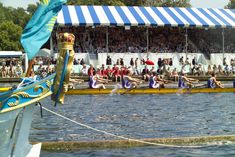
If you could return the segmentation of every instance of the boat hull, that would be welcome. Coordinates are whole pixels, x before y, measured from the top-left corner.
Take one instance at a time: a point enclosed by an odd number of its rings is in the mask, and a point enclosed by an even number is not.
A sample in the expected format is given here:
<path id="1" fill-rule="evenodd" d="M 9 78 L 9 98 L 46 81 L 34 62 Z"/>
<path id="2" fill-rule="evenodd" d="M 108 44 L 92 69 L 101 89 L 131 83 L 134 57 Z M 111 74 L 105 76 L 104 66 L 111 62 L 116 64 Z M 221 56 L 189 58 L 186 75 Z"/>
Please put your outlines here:
<path id="1" fill-rule="evenodd" d="M 33 111 L 35 107 L 35 103 L 43 99 L 52 94 L 52 86 L 55 75 L 55 73 L 39 81 L 32 82 L 31 84 L 24 87 L 20 87 L 14 90 L 9 90 L 0 94 L 0 151 L 1 157 L 9 157 L 13 156 L 22 157 L 39 157 L 40 155 L 41 144 L 31 145 L 28 140 L 29 135 L 32 121 L 33 117 Z"/>
<path id="2" fill-rule="evenodd" d="M 126 89 L 116 89 L 118 90 L 112 89 L 91 89 L 85 88 L 87 89 L 70 89 L 67 93 L 66 91 L 66 95 L 88 95 L 105 94 L 116 93 L 123 94 L 121 93 L 130 94 L 164 94 L 183 93 L 231 93 L 235 92 L 235 88 L 200 88 L 188 89 L 170 88 L 155 89 L 145 88 L 140 88 L 134 89 L 130 91 L 126 92 Z M 6 87 L 7 88 L 0 88 L 0 92 L 6 91 L 10 89 Z"/>
<path id="3" fill-rule="evenodd" d="M 93 95 L 100 94 L 111 94 L 109 93 L 118 94 L 124 94 L 122 93 L 129 94 L 166 94 L 183 93 L 187 94 L 188 93 L 231 93 L 235 92 L 235 88 L 201 88 L 187 89 L 169 88 L 156 89 L 144 88 L 137 88 L 139 89 L 134 89 L 129 91 L 126 89 L 116 89 L 118 90 L 110 89 L 72 89 L 70 90 L 65 94 L 70 95 L 86 95 L 95 94 Z"/>
<path id="4" fill-rule="evenodd" d="M 52 93 L 52 87 L 55 74 L 54 74 L 47 77 L 46 78 L 21 88 L 14 90 L 10 90 L 6 88 L 5 88 L 7 91 L 0 94 L 0 113 L 8 112 L 16 109 L 21 108 L 34 103 L 51 95 Z"/>

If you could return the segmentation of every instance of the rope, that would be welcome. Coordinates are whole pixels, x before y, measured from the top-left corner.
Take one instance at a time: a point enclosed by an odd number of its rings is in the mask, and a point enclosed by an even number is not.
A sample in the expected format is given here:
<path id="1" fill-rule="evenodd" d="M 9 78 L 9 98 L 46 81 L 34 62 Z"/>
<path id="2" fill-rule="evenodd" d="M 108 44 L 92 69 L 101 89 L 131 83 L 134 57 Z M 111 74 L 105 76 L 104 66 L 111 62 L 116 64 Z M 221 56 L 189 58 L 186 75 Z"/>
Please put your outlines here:
<path id="1" fill-rule="evenodd" d="M 182 146 L 174 145 L 162 144 L 149 142 L 141 140 L 130 138 L 125 137 L 123 136 L 117 135 L 101 130 L 94 128 L 85 124 L 83 124 L 81 123 L 64 116 L 53 111 L 47 108 L 42 106 L 43 109 L 55 115 L 71 122 L 86 128 L 94 131 L 108 135 L 114 137 L 125 140 L 129 141 L 136 142 L 144 144 L 152 145 L 157 146 L 167 147 L 180 148 L 201 148 L 204 146 Z"/>

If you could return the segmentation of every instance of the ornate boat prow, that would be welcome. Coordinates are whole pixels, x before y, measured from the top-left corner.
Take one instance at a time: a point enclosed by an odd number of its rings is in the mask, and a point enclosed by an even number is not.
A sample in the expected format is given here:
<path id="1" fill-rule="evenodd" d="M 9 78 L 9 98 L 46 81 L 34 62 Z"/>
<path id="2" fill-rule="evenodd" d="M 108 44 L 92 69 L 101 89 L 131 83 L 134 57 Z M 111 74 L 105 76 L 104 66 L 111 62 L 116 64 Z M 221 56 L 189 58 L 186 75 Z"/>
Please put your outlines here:
<path id="1" fill-rule="evenodd" d="M 28 138 L 31 126 L 33 111 L 35 107 L 34 103 L 36 103 L 52 94 L 52 86 L 55 74 L 53 74 L 41 80 L 32 82 L 31 84 L 23 87 L 18 87 L 17 89 L 8 91 L 0 94 L 0 151 L 1 157 L 17 156 L 18 157 L 39 157 L 40 153 L 41 145 L 40 143 L 33 146 L 29 143 Z"/>
<path id="2" fill-rule="evenodd" d="M 17 89 L 6 91 L 8 92 L 2 93 L 0 95 L 0 113 L 8 112 L 16 109 L 21 108 L 41 100 L 48 96 L 50 96 L 52 93 L 52 87 L 55 74 L 53 74 L 41 80 L 38 80 L 33 82 L 29 85 L 21 87 L 15 88 Z"/>
<path id="3" fill-rule="evenodd" d="M 38 8 L 33 16 L 26 26 L 22 34 L 21 39 L 21 43 L 27 56 L 30 61 L 30 65 L 27 71 L 26 76 L 18 86 L 10 89 L 10 90 L 0 94 L 0 157 L 39 157 L 40 155 L 41 143 L 33 146 L 29 143 L 28 139 L 32 121 L 33 111 L 36 105 L 32 105 L 37 103 L 41 100 L 49 96 L 53 93 L 52 88 L 56 74 L 53 74 L 46 77 L 38 80 L 37 77 L 29 77 L 29 74 L 31 71 L 33 63 L 33 59 L 36 55 L 41 47 L 46 43 L 50 36 L 58 14 L 62 7 L 68 0 L 51 0 L 46 2 L 42 1 L 41 0 Z M 67 82 L 62 82 L 64 83 L 59 82 L 61 85 Z M 57 93 L 61 92 L 59 89 Z M 62 66 L 64 67 L 68 65 Z"/>

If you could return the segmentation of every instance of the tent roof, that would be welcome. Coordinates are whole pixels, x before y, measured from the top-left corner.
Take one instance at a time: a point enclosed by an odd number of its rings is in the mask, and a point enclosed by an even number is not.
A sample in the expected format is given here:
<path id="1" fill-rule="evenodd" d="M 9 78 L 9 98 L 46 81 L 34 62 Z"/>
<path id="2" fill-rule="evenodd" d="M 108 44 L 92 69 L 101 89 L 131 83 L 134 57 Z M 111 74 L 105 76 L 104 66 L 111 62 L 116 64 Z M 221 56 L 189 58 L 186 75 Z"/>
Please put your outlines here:
<path id="1" fill-rule="evenodd" d="M 12 58 L 16 57 L 20 57 L 24 54 L 20 51 L 0 51 L 0 58 L 12 57 Z"/>
<path id="2" fill-rule="evenodd" d="M 61 11 L 59 13 L 57 20 L 57 25 L 80 26 L 159 26 L 182 27 L 201 27 L 211 28 L 215 27 L 226 28 L 235 28 L 235 10 L 233 9 L 204 8 L 195 8 L 161 7 L 150 7 L 128 6 L 63 6 Z"/>

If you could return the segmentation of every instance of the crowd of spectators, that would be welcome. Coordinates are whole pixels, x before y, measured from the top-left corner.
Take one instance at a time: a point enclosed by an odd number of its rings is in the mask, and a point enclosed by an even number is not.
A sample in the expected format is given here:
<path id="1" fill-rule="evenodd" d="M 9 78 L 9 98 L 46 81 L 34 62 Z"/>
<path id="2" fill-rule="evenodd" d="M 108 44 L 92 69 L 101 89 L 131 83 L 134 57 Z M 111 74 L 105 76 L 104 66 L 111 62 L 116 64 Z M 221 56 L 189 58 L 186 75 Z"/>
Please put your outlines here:
<path id="1" fill-rule="evenodd" d="M 0 71 L 0 75 L 2 78 L 11 77 L 20 77 L 22 73 L 23 75 L 23 70 L 22 61 L 21 61 L 17 58 L 4 58 L 6 59 L 1 59 Z"/>
<path id="2" fill-rule="evenodd" d="M 66 27 L 62 28 L 58 28 L 53 34 L 54 51 L 58 52 L 56 37 L 59 33 L 64 32 L 69 32 L 74 34 L 76 38 L 75 43 L 75 52 L 80 53 L 82 52 L 87 53 L 103 53 L 105 52 L 122 53 L 128 52 L 133 53 L 143 53 L 147 52 L 147 41 L 146 28 L 140 27 L 132 27 L 126 30 L 125 27 L 116 27 L 108 29 L 108 51 L 106 45 L 106 35 L 107 29 L 100 27 L 93 28 L 91 27 Z M 185 52 L 185 35 L 183 29 L 173 28 L 149 28 L 148 33 L 149 31 L 149 47 L 148 52 L 159 53 Z M 196 52 L 196 50 L 191 43 L 188 43 L 187 52 Z"/>
<path id="3" fill-rule="evenodd" d="M 181 57 L 176 65 L 180 65 L 180 68 L 175 66 L 174 65 L 172 58 L 158 58 L 158 60 L 154 61 L 155 65 L 148 65 L 149 58 L 144 59 L 134 58 L 130 58 L 129 63 L 124 64 L 123 59 L 124 58 L 120 58 L 114 63 L 110 56 L 107 56 L 106 62 L 99 67 L 91 65 L 87 65 L 83 58 L 79 59 L 74 59 L 73 63 L 76 69 L 76 65 L 80 65 L 81 67 L 80 71 L 79 71 L 78 75 L 83 76 L 88 76 L 92 75 L 95 70 L 100 76 L 109 80 L 119 81 L 125 75 L 127 71 L 131 71 L 134 76 L 142 77 L 144 80 L 148 80 L 152 73 L 154 72 L 164 77 L 174 77 L 177 81 L 178 74 L 184 72 L 186 67 L 188 69 L 187 73 L 191 75 L 202 76 L 207 76 L 213 73 L 223 76 L 228 76 L 235 73 L 235 58 L 228 61 L 225 57 L 223 60 L 223 65 L 209 65 L 205 68 L 197 61 L 195 57 L 191 60 L 187 58 Z M 13 58 L 2 60 L 1 69 L 1 77 L 19 77 L 23 74 L 22 61 L 17 60 Z M 56 64 L 56 59 L 48 57 L 36 57 L 35 62 L 35 67 L 33 73 L 42 77 L 44 77 L 54 72 L 54 68 Z"/>
<path id="4" fill-rule="evenodd" d="M 224 34 L 224 48 L 224 52 L 229 53 L 235 53 L 235 42 L 234 44 L 235 37 L 231 34 L 235 34 L 234 30 L 226 29 L 224 29 L 224 33 L 222 32 L 223 30 L 221 29 L 210 29 L 206 30 L 196 29 L 192 29 L 187 32 L 189 32 L 189 36 L 191 40 L 197 47 L 201 52 L 210 54 L 213 53 L 222 53 L 223 51 L 223 39 L 222 34 Z"/>
<path id="5" fill-rule="evenodd" d="M 177 65 L 180 65 L 180 68 L 174 66 L 172 58 L 159 58 L 155 61 L 155 65 L 148 65 L 149 58 L 146 59 L 130 58 L 130 62 L 127 64 L 123 63 L 121 57 L 118 62 L 112 64 L 112 60 L 109 55 L 106 60 L 106 64 L 103 64 L 99 67 L 94 67 L 91 63 L 88 67 L 85 63 L 82 66 L 80 73 L 81 76 L 92 76 L 94 71 L 102 77 L 108 80 L 113 80 L 117 82 L 122 80 L 123 75 L 124 75 L 129 71 L 134 75 L 132 76 L 141 77 L 145 80 L 148 81 L 150 77 L 153 72 L 158 74 L 163 77 L 173 78 L 177 80 L 180 73 L 187 73 L 191 75 L 198 76 L 208 76 L 214 73 L 220 76 L 229 76 L 235 73 L 235 58 L 230 60 L 230 66 L 227 62 L 225 57 L 224 60 L 224 65 L 209 65 L 205 68 L 197 61 L 195 56 L 191 61 L 187 58 L 181 57 L 179 60 Z M 188 68 L 188 70 L 185 69 Z"/>
<path id="6" fill-rule="evenodd" d="M 121 53 L 129 52 L 130 53 L 144 53 L 148 52 L 157 53 L 172 53 L 176 52 L 179 53 L 186 52 L 186 34 L 185 29 L 181 28 L 170 28 L 166 27 L 160 28 L 161 27 L 155 28 L 154 27 L 148 28 L 149 45 L 147 50 L 147 32 L 146 28 L 142 27 L 130 27 L 130 29 L 126 29 L 125 27 L 113 27 L 109 28 L 99 27 L 71 27 L 58 27 L 53 33 L 54 52 L 58 52 L 56 37 L 59 33 L 64 32 L 69 32 L 74 34 L 76 38 L 74 48 L 76 53 L 102 53 L 106 52 Z M 187 52 L 190 53 L 202 52 L 205 53 L 215 53 L 222 52 L 222 38 L 220 30 L 188 29 L 188 41 Z M 235 52 L 235 48 L 234 41 L 233 37 L 229 37 L 229 30 L 225 32 L 225 45 L 224 50 L 231 53 Z M 107 47 L 107 40 L 106 42 L 107 34 L 106 34 L 108 30 L 108 50 Z"/>
<path id="7" fill-rule="evenodd" d="M 186 52 L 185 29 L 179 28 L 158 27 L 158 28 L 151 27 L 147 29 L 143 27 L 129 27 L 129 29 L 125 27 L 112 27 L 108 28 L 100 27 L 73 27 L 67 26 L 65 27 L 59 27 L 53 31 L 52 39 L 54 52 L 58 52 L 58 44 L 56 38 L 57 34 L 63 32 L 69 32 L 74 34 L 76 38 L 75 40 L 74 49 L 76 53 L 81 53 L 83 52 L 88 53 L 92 52 L 97 53 L 109 52 L 118 53 L 123 53 L 127 52 L 132 53 L 145 53 L 149 52 L 156 53 L 163 53 Z M 213 72 L 219 75 L 229 75 L 234 72 L 235 63 L 235 59 L 228 60 L 224 59 L 223 65 L 208 65 L 207 69 L 197 62 L 195 58 L 191 61 L 187 58 L 181 58 L 179 61 L 181 68 L 175 66 L 171 58 L 160 58 L 156 61 L 154 61 L 155 66 L 145 66 L 148 59 L 138 58 L 131 58 L 129 63 L 124 63 L 124 58 L 119 58 L 114 61 L 108 56 L 106 63 L 103 63 L 104 66 L 98 67 L 88 66 L 83 58 L 78 59 L 74 59 L 73 64 L 82 66 L 81 75 L 89 75 L 89 69 L 92 67 L 108 79 L 113 78 L 117 80 L 122 77 L 127 69 L 133 71 L 133 75 L 142 75 L 144 79 L 147 79 L 151 72 L 156 72 L 162 75 L 171 76 L 177 76 L 177 73 L 183 71 L 187 68 L 189 68 L 188 73 L 195 75 L 207 75 Z M 200 52 L 215 53 L 222 51 L 221 45 L 222 41 L 221 33 L 216 29 L 212 30 L 188 29 L 188 43 L 187 52 L 191 53 L 198 52 L 199 47 Z M 15 58 L 9 58 L 1 61 L 0 64 L 0 77 L 20 77 L 25 71 L 24 65 Z M 50 72 L 54 69 L 50 69 L 50 65 L 56 65 L 56 59 L 48 57 L 36 57 L 35 62 L 38 69 L 33 72 L 38 73 L 43 73 L 43 75 Z M 224 32 L 226 36 L 225 52 L 235 52 L 234 36 L 229 36 L 231 30 L 227 30 Z M 148 33 L 149 37 L 148 50 L 147 48 L 147 31 Z M 107 48 L 107 31 L 108 33 L 108 51 Z"/>

